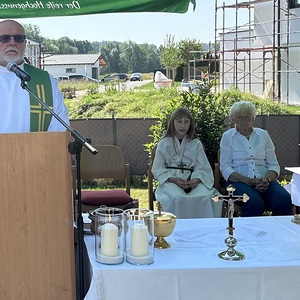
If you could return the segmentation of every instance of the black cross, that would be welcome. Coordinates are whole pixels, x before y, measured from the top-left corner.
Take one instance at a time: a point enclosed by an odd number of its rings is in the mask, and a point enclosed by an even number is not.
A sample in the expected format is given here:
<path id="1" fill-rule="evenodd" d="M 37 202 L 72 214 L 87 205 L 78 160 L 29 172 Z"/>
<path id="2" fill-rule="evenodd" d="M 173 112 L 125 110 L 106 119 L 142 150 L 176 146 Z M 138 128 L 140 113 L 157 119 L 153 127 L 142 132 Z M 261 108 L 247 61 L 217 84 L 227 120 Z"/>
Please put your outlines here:
<path id="1" fill-rule="evenodd" d="M 177 165 L 182 169 L 182 174 L 184 170 L 184 167 L 187 165 L 185 164 L 181 161 L 181 163 Z"/>

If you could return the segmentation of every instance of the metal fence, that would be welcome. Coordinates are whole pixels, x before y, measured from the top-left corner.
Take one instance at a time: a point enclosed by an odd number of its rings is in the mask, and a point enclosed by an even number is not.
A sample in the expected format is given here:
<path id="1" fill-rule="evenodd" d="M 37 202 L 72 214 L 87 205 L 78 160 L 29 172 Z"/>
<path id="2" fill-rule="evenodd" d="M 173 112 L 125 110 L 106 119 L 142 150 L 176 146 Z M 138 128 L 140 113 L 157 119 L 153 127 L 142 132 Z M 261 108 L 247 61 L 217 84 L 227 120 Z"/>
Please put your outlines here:
<path id="1" fill-rule="evenodd" d="M 113 119 L 99 119 L 77 120 L 71 120 L 71 126 L 86 137 L 92 139 L 92 145 L 115 145 L 121 148 L 125 155 L 126 162 L 130 164 L 131 175 L 143 175 L 147 173 L 147 166 L 149 161 L 149 157 L 144 145 L 152 141 L 150 127 L 156 123 L 159 119 Z M 299 151 L 300 133 L 300 116 L 296 115 L 272 115 L 270 116 L 257 116 L 254 125 L 268 130 L 276 147 L 276 152 L 281 169 L 281 174 L 291 174 L 283 168 L 300 165 L 300 155 Z"/>
<path id="2" fill-rule="evenodd" d="M 130 166 L 130 171 L 131 175 L 142 175 L 146 174 L 149 159 L 146 150 L 145 145 L 153 140 L 148 136 L 151 134 L 150 127 L 156 123 L 157 119 L 113 119 L 100 119 L 78 120 L 71 120 L 71 126 L 86 137 L 90 138 L 92 141 L 92 145 L 115 145 L 121 148 L 124 153 L 126 161 Z M 102 155 L 100 153 L 96 155 Z"/>

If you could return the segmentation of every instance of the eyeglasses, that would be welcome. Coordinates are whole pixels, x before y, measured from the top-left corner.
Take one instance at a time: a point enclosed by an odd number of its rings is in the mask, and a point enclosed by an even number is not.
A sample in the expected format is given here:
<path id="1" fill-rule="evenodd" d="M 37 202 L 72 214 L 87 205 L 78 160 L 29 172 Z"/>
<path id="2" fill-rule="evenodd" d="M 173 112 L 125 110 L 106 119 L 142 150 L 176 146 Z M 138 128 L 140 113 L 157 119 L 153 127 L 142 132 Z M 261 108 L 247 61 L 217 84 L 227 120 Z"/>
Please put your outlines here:
<path id="1" fill-rule="evenodd" d="M 9 35 L 3 34 L 5 35 L 0 35 L 0 42 L 2 43 L 6 43 L 10 42 L 11 38 L 13 38 L 16 43 L 23 43 L 25 41 L 26 37 L 25 35 L 18 35 L 20 34 L 13 35 Z"/>

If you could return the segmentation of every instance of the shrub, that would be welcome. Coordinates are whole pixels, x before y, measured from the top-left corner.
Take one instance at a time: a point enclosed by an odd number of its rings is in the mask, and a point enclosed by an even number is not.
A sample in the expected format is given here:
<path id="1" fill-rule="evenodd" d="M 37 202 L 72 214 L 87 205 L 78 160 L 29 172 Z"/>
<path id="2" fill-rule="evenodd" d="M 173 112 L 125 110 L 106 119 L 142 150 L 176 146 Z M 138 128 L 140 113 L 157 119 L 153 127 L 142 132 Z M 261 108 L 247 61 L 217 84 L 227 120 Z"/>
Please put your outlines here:
<path id="1" fill-rule="evenodd" d="M 178 93 L 177 97 L 172 98 L 169 103 L 167 109 L 161 112 L 159 118 L 160 118 L 159 123 L 151 127 L 153 141 L 154 142 L 146 145 L 149 152 L 163 135 L 167 126 L 168 118 L 173 111 L 179 107 L 186 107 L 189 109 L 195 120 L 197 134 L 204 146 L 208 159 L 212 165 L 216 161 L 220 138 L 224 129 L 224 120 L 227 114 L 228 109 L 221 100 L 216 99 L 209 85 L 202 87 L 199 94 L 194 94 L 190 92 L 182 92 Z"/>

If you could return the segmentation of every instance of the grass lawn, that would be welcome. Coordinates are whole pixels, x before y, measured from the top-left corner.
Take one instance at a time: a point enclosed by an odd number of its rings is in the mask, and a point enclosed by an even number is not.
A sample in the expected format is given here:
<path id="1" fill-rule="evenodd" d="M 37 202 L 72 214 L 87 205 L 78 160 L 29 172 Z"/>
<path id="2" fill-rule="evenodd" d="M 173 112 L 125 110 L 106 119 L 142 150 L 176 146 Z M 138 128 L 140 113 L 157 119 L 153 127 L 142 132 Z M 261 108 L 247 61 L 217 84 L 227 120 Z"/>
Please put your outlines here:
<path id="1" fill-rule="evenodd" d="M 139 206 L 140 208 L 144 208 L 148 209 L 149 208 L 148 199 L 148 189 L 146 188 L 131 188 L 131 197 L 139 200 Z"/>
<path id="2" fill-rule="evenodd" d="M 289 108 L 291 114 L 299 115 L 300 113 L 300 106 L 292 105 L 290 105 Z"/>

